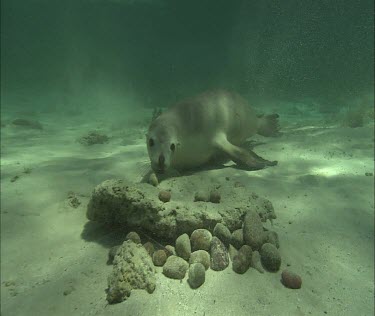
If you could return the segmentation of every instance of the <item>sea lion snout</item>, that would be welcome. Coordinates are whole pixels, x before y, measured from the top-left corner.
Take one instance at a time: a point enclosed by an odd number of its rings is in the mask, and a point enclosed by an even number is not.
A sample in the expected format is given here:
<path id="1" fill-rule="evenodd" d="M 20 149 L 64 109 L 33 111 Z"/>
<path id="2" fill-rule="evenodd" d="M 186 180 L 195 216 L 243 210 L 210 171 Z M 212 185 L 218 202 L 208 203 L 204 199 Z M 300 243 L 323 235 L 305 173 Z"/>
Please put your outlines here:
<path id="1" fill-rule="evenodd" d="M 160 154 L 158 161 L 158 168 L 160 172 L 164 172 L 165 166 L 165 156 L 162 154 Z"/>

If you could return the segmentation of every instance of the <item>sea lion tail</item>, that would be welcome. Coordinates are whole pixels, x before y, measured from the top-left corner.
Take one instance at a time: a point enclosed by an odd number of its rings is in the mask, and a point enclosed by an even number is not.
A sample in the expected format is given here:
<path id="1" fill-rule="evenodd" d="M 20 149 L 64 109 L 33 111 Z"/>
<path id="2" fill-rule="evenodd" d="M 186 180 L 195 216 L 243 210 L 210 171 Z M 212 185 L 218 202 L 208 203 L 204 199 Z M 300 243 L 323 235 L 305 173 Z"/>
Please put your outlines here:
<path id="1" fill-rule="evenodd" d="M 271 114 L 269 115 L 262 115 L 258 116 L 259 120 L 258 131 L 256 132 L 260 135 L 267 137 L 274 137 L 280 135 L 280 131 L 279 120 L 278 122 L 279 115 L 277 114 Z"/>

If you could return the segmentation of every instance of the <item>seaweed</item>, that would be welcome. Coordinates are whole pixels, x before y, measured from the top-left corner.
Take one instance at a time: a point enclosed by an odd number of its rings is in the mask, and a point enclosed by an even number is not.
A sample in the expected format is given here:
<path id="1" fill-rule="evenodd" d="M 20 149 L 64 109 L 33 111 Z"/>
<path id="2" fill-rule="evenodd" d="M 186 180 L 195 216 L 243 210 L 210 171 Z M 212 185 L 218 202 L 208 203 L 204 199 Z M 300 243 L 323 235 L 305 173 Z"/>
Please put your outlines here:
<path id="1" fill-rule="evenodd" d="M 92 145 L 99 144 L 103 144 L 108 142 L 109 141 L 109 137 L 108 136 L 104 134 L 100 134 L 99 132 L 95 131 L 91 131 L 86 135 L 81 137 L 81 138 L 77 141 L 83 145 L 91 146 Z"/>
<path id="2" fill-rule="evenodd" d="M 160 108 L 154 108 L 152 115 L 151 123 L 153 121 L 162 114 L 162 109 Z"/>

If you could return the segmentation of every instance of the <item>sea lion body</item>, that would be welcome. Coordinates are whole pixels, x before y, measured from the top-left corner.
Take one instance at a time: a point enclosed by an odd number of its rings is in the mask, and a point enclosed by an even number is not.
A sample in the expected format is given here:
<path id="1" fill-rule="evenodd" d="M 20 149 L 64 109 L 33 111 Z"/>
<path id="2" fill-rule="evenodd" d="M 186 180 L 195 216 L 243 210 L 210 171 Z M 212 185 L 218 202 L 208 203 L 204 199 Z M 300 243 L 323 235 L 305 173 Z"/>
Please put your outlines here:
<path id="1" fill-rule="evenodd" d="M 195 168 L 219 159 L 232 160 L 239 164 L 251 169 L 257 169 L 276 164 L 263 159 L 252 152 L 239 147 L 250 137 L 257 133 L 266 134 L 278 133 L 277 116 L 267 117 L 258 117 L 255 112 L 242 97 L 237 94 L 224 91 L 214 91 L 205 93 L 178 103 L 163 113 L 152 122 L 148 131 L 147 138 L 148 151 L 152 168 L 156 172 L 162 173 L 169 168 L 180 170 Z"/>

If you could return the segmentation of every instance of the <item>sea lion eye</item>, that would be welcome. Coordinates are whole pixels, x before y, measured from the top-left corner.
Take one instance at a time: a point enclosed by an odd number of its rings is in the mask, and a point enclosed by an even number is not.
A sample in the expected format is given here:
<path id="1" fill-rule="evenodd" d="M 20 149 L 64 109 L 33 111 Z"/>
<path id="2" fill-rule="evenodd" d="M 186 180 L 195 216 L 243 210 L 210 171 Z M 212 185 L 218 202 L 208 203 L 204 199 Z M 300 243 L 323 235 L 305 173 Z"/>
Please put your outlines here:
<path id="1" fill-rule="evenodd" d="M 173 142 L 170 146 L 170 150 L 172 151 L 175 151 L 175 145 Z"/>
<path id="2" fill-rule="evenodd" d="M 151 137 L 148 142 L 150 147 L 154 146 L 154 141 Z"/>

